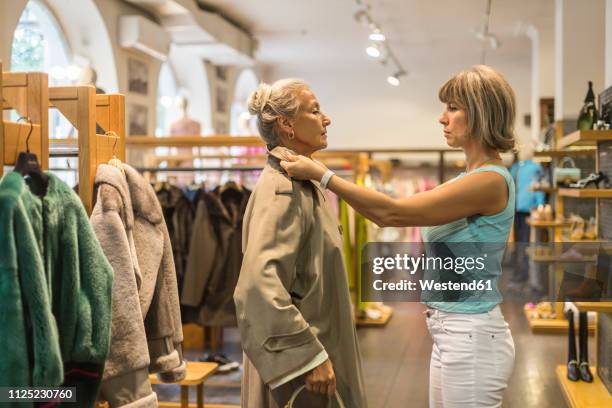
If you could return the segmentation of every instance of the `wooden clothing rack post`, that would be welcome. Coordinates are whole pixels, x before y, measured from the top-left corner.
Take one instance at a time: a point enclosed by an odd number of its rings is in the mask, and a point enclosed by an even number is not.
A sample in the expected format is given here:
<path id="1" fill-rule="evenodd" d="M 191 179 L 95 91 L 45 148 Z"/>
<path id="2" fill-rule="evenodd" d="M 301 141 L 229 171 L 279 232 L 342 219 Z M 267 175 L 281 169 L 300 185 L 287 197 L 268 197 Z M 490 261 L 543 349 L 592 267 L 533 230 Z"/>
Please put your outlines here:
<path id="1" fill-rule="evenodd" d="M 18 153 L 26 150 L 26 139 L 31 129 L 31 134 L 28 142 L 29 150 L 37 156 L 41 169 L 48 169 L 49 150 L 48 127 L 48 78 L 46 73 L 24 73 L 2 72 L 2 97 L 0 101 L 2 105 L 2 111 L 13 109 L 21 116 L 28 118 L 31 123 L 21 122 L 4 121 L 3 129 L 0 133 L 0 176 L 2 175 L 4 165 L 14 165 Z"/>
<path id="2" fill-rule="evenodd" d="M 96 95 L 94 86 L 71 86 L 50 88 L 50 106 L 59 110 L 70 122 L 78 132 L 78 139 L 51 139 L 52 143 L 56 145 L 76 145 L 79 159 L 78 171 L 79 181 L 79 195 L 88 213 L 91 213 L 93 206 L 93 193 L 94 181 L 98 165 L 102 163 L 106 163 L 115 155 L 120 161 L 125 161 L 125 111 L 124 96 L 119 94 L 107 95 Z M 96 134 L 96 123 L 100 126 L 108 134 Z"/>

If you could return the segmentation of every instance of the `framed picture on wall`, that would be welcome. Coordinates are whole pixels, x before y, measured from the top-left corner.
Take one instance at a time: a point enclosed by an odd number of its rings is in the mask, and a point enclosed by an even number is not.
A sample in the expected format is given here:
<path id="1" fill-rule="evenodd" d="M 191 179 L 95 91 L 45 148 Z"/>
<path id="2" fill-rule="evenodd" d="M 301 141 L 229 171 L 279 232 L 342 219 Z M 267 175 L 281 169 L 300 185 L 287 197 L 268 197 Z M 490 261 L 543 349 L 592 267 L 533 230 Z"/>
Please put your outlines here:
<path id="1" fill-rule="evenodd" d="M 131 104 L 129 107 L 129 113 L 128 117 L 129 123 L 129 135 L 147 135 L 148 113 L 147 107 L 142 105 L 135 104 Z"/>
<path id="2" fill-rule="evenodd" d="M 128 58 L 128 88 L 129 92 L 145 95 L 148 95 L 148 81 L 149 71 L 148 67 L 146 63 L 140 60 L 132 58 Z"/>
<path id="3" fill-rule="evenodd" d="M 227 106 L 228 100 L 227 95 L 227 91 L 225 88 L 221 87 L 217 87 L 216 90 L 216 111 L 223 114 L 227 112 Z"/>

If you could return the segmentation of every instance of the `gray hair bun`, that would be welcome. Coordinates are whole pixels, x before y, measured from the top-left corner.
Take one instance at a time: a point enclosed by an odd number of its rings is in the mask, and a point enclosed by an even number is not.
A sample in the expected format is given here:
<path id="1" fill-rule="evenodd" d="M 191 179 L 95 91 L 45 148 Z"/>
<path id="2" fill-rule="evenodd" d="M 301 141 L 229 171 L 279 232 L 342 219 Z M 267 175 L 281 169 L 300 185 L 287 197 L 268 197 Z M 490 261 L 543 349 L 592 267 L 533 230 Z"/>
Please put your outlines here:
<path id="1" fill-rule="evenodd" d="M 269 100 L 272 91 L 272 87 L 268 84 L 264 83 L 260 83 L 258 89 L 251 94 L 248 100 L 248 110 L 251 115 L 258 115 L 262 113 L 265 107 Z"/>

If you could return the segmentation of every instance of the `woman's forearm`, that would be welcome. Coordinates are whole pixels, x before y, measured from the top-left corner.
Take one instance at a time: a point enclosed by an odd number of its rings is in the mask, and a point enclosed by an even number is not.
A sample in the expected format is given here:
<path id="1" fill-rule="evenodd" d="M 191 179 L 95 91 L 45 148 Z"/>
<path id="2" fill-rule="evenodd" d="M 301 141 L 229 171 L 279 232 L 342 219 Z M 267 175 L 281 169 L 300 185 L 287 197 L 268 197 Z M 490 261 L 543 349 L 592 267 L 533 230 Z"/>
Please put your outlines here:
<path id="1" fill-rule="evenodd" d="M 382 193 L 376 191 L 353 183 L 343 179 L 338 176 L 333 176 L 328 184 L 328 188 L 345 201 L 358 212 L 381 227 L 393 225 L 393 216 L 397 211 L 398 204 L 396 200 Z"/>

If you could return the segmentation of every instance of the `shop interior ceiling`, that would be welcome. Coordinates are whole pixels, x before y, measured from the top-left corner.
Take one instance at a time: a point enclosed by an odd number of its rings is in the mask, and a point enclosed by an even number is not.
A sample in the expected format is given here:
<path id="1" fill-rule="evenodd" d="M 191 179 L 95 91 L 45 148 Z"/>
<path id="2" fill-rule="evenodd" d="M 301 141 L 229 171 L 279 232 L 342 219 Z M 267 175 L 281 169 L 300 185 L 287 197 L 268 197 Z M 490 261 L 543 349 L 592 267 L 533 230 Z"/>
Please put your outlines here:
<path id="1" fill-rule="evenodd" d="M 389 44 L 408 74 L 399 87 L 390 86 L 386 80 L 395 68 L 384 66 L 366 55 L 369 29 L 355 20 L 354 14 L 358 9 L 355 0 L 311 0 L 307 1 L 267 0 L 193 0 L 204 10 L 217 13 L 253 37 L 257 44 L 254 54 L 255 63 L 263 74 L 262 79 L 269 81 L 288 76 L 305 78 L 311 85 L 334 122 L 330 138 L 330 147 L 346 147 L 405 146 L 418 147 L 445 146 L 437 120 L 442 108 L 436 96 L 439 87 L 451 74 L 481 62 L 483 44 L 474 33 L 482 28 L 488 0 L 367 0 L 370 14 L 385 34 Z M 486 48 L 486 62 L 505 73 L 517 93 L 519 113 L 527 113 L 529 109 L 531 65 L 531 44 L 524 30 L 531 24 L 541 32 L 552 33 L 554 26 L 554 0 L 492 0 L 489 30 L 498 38 L 500 45 L 497 49 Z M 517 124 L 518 135 L 525 138 L 530 132 Z"/>

